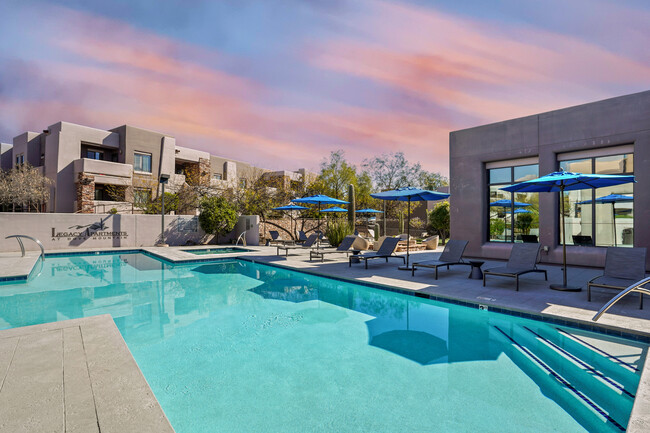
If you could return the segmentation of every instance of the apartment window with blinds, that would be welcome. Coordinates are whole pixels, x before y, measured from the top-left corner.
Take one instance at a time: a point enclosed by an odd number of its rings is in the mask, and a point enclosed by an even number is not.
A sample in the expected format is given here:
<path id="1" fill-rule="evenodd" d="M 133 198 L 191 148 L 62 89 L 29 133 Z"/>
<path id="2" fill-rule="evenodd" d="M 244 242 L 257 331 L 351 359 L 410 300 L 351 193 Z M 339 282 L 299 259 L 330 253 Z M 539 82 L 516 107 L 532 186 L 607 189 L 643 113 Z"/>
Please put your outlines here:
<path id="1" fill-rule="evenodd" d="M 134 155 L 134 162 L 133 166 L 135 171 L 150 173 L 152 172 L 152 158 L 151 154 L 141 153 L 136 152 Z"/>

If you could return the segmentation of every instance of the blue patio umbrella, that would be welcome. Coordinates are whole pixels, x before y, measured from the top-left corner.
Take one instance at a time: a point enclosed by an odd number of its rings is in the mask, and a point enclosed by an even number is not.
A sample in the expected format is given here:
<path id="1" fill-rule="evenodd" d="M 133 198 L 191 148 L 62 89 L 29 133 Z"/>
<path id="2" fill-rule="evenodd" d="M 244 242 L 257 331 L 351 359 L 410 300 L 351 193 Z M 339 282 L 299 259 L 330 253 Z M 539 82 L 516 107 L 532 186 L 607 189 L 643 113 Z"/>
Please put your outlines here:
<path id="1" fill-rule="evenodd" d="M 356 213 L 383 213 L 383 211 L 377 210 L 371 208 L 368 208 L 364 209 L 356 210 Z"/>
<path id="2" fill-rule="evenodd" d="M 562 194 L 560 199 L 561 213 L 561 233 L 563 249 L 563 285 L 551 284 L 550 288 L 555 290 L 568 291 L 580 291 L 581 287 L 567 286 L 566 251 L 564 204 L 563 193 L 566 191 L 597 188 L 636 182 L 633 175 L 610 175 L 588 174 L 559 171 L 548 174 L 539 178 L 526 181 L 508 186 L 500 189 L 511 192 L 559 192 Z"/>
<path id="3" fill-rule="evenodd" d="M 531 204 L 530 203 L 526 203 L 513 201 L 506 199 L 502 199 L 497 201 L 489 203 L 491 207 L 512 207 L 514 204 L 514 207 L 522 207 L 531 206 Z"/>
<path id="4" fill-rule="evenodd" d="M 340 207 L 331 207 L 333 208 L 329 208 L 321 210 L 320 212 L 325 213 L 329 212 L 332 213 L 345 213 L 349 212 L 347 210 Z"/>
<path id="5" fill-rule="evenodd" d="M 533 213 L 533 212 L 527 209 L 515 209 L 514 212 L 515 214 L 528 213 Z"/>
<path id="6" fill-rule="evenodd" d="M 288 211 L 292 212 L 293 211 L 304 210 L 308 209 L 307 207 L 290 204 L 288 205 L 282 206 L 274 208 L 271 209 L 273 210 L 284 211 Z M 291 217 L 292 221 L 292 236 L 296 235 L 295 234 L 295 229 L 293 226 L 295 223 Z"/>
<path id="7" fill-rule="evenodd" d="M 612 212 L 613 222 L 614 238 L 615 248 L 617 245 L 616 222 L 615 213 L 615 204 L 622 202 L 633 202 L 633 196 L 629 195 L 615 194 L 610 194 L 605 196 L 594 199 L 596 203 L 599 203 L 608 204 L 608 203 L 612 204 Z M 584 201 L 578 202 L 575 204 L 588 204 L 592 203 L 592 200 L 586 200 Z"/>
<path id="8" fill-rule="evenodd" d="M 318 228 L 320 231 L 320 209 L 322 204 L 333 205 L 347 204 L 350 202 L 346 201 L 337 199 L 321 194 L 305 197 L 292 200 L 292 202 L 297 203 L 317 204 L 319 213 L 318 220 Z M 320 239 L 319 241 L 318 247 L 320 244 Z"/>
<path id="9" fill-rule="evenodd" d="M 436 201 L 448 198 L 450 194 L 431 191 L 408 186 L 409 187 L 398 188 L 394 190 L 371 194 L 372 197 L 383 200 L 398 201 L 404 201 L 408 202 L 407 242 L 407 252 L 406 265 L 397 268 L 401 270 L 412 270 L 409 264 L 410 246 L 410 207 L 411 201 Z"/>

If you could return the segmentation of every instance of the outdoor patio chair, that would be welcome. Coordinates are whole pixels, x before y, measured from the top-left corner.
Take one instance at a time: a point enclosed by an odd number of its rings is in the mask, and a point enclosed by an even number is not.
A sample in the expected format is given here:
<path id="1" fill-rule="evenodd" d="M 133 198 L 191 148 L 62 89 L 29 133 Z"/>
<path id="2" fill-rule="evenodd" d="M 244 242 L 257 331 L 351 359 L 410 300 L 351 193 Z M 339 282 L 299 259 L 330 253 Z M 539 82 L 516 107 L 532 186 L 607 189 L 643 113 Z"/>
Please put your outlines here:
<path id="1" fill-rule="evenodd" d="M 464 262 L 462 258 L 463 253 L 469 241 L 459 240 L 449 240 L 439 258 L 440 259 L 417 262 L 413 263 L 412 270 L 412 277 L 417 268 L 433 268 L 435 271 L 435 279 L 438 279 L 438 267 L 445 266 L 449 271 L 449 267 L 453 265 L 466 265 L 471 266 L 469 262 Z"/>
<path id="2" fill-rule="evenodd" d="M 641 280 L 645 277 L 646 257 L 647 251 L 645 247 L 626 248 L 608 247 L 606 251 L 606 257 L 603 275 L 590 280 L 587 285 L 588 301 L 591 302 L 591 288 L 595 287 L 618 290 L 623 290 L 637 281 Z M 639 308 L 643 309 L 643 294 L 639 292 Z"/>
<path id="3" fill-rule="evenodd" d="M 316 242 L 318 237 L 316 234 L 311 234 L 308 238 L 302 245 L 277 245 L 277 255 L 279 255 L 281 250 L 285 250 L 285 257 L 287 257 L 290 250 L 310 250 L 315 247 Z"/>
<path id="4" fill-rule="evenodd" d="M 281 239 L 278 231 L 272 230 L 270 230 L 269 233 L 271 237 L 271 240 L 269 241 L 269 245 L 274 244 L 272 243 L 278 244 L 282 244 L 284 245 L 288 243 L 292 244 L 296 242 L 293 240 L 289 240 Z"/>
<path id="5" fill-rule="evenodd" d="M 298 230 L 298 241 L 297 239 L 296 243 L 301 243 L 305 242 L 308 238 L 306 235 L 304 231 L 300 230 L 299 232 Z"/>
<path id="6" fill-rule="evenodd" d="M 350 236 L 346 236 L 338 247 L 334 249 L 326 249 L 310 250 L 310 262 L 315 257 L 320 257 L 322 263 L 324 260 L 324 256 L 328 254 L 341 253 L 346 253 L 347 256 L 352 252 L 350 249 L 358 237 L 353 235 L 348 235 Z"/>
<path id="7" fill-rule="evenodd" d="M 512 248 L 509 259 L 506 266 L 488 269 L 483 271 L 483 287 L 486 283 L 486 276 L 491 275 L 511 277 L 516 279 L 516 290 L 519 291 L 519 276 L 531 272 L 543 272 L 546 281 L 547 279 L 547 271 L 543 269 L 537 269 L 537 262 L 541 245 L 532 243 L 515 243 Z"/>
<path id="8" fill-rule="evenodd" d="M 583 246 L 594 246 L 593 241 L 591 236 L 585 235 L 573 235 L 572 237 L 574 245 Z"/>
<path id="9" fill-rule="evenodd" d="M 359 261 L 363 260 L 365 263 L 365 268 L 368 269 L 368 260 L 378 258 L 385 258 L 387 263 L 389 258 L 397 258 L 403 260 L 404 264 L 406 263 L 404 256 L 400 256 L 395 254 L 400 239 L 396 238 L 388 237 L 382 243 L 379 249 L 375 252 L 350 256 L 349 259 L 349 266 L 351 267 L 353 260 L 358 259 Z"/>

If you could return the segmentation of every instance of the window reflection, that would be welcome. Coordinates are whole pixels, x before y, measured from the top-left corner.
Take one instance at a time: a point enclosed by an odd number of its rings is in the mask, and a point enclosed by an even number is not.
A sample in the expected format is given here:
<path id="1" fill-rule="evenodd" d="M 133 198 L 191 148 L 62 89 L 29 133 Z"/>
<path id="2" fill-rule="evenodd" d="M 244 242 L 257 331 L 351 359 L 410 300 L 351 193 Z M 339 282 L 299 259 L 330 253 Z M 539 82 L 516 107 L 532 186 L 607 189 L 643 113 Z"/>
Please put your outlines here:
<path id="1" fill-rule="evenodd" d="M 565 208 L 566 245 L 599 246 L 633 246 L 633 183 L 595 189 L 564 192 Z M 560 168 L 566 171 L 585 173 L 610 174 L 633 174 L 633 153 L 565 161 L 560 162 Z"/>
<path id="2" fill-rule="evenodd" d="M 488 213 L 489 225 L 488 240 L 494 242 L 538 242 L 539 230 L 539 193 L 512 193 L 501 190 L 504 186 L 538 177 L 538 164 L 533 165 L 515 166 L 488 170 L 489 188 L 489 208 Z"/>

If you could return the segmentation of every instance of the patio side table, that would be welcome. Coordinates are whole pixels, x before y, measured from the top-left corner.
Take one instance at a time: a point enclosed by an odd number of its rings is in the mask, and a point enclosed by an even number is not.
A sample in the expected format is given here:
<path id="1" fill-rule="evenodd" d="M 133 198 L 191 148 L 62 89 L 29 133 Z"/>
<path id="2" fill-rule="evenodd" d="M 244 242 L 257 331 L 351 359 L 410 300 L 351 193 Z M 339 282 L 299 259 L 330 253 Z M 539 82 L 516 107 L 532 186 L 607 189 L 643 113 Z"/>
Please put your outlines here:
<path id="1" fill-rule="evenodd" d="M 477 279 L 482 280 L 483 278 L 483 273 L 481 269 L 481 266 L 485 263 L 484 261 L 480 261 L 470 260 L 469 263 L 471 266 L 471 271 L 468 277 L 470 279 Z"/>

